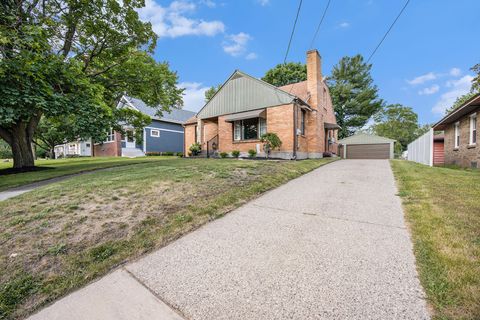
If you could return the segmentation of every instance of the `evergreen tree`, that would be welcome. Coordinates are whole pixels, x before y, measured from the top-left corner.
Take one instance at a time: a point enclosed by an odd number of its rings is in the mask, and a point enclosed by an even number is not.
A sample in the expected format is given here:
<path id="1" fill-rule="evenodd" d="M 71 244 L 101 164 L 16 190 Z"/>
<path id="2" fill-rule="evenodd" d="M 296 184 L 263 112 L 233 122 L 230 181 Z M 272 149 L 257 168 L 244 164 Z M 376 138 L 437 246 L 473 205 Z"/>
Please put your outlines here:
<path id="1" fill-rule="evenodd" d="M 373 84 L 373 80 L 370 74 L 371 66 L 365 63 L 361 55 L 357 55 L 353 57 L 344 57 L 333 67 L 331 75 L 327 81 L 330 91 L 337 121 L 342 128 L 339 132 L 339 138 L 343 138 L 351 135 L 356 131 L 364 127 L 371 117 L 383 108 L 384 103 L 382 99 L 379 99 L 377 86 Z"/>

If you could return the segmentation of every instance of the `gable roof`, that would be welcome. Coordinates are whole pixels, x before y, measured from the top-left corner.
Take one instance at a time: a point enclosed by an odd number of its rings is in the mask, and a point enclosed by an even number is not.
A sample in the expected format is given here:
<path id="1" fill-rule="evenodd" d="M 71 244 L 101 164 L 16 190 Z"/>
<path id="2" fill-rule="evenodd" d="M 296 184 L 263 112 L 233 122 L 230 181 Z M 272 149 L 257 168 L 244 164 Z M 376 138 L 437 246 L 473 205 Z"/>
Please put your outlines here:
<path id="1" fill-rule="evenodd" d="M 388 143 L 395 142 L 396 140 L 374 135 L 373 135 L 361 133 L 339 140 L 338 141 L 339 144 L 371 144 L 384 143 Z"/>
<path id="2" fill-rule="evenodd" d="M 145 104 L 142 100 L 124 95 L 121 99 L 125 99 L 130 106 L 147 115 L 151 117 L 152 119 L 166 122 L 177 123 L 182 124 L 195 115 L 195 112 L 175 108 L 171 108 L 170 112 L 162 112 L 161 116 L 157 115 L 157 110 Z"/>
<path id="3" fill-rule="evenodd" d="M 440 121 L 433 125 L 433 130 L 444 130 L 447 125 L 457 121 L 461 118 L 471 113 L 480 108 L 480 93 L 466 102 L 461 106 L 444 117 Z"/>
<path id="4" fill-rule="evenodd" d="M 204 107 L 196 114 L 198 118 L 203 119 L 228 114 L 241 112 L 292 103 L 296 98 L 301 104 L 309 105 L 296 95 L 284 91 L 266 82 L 251 76 L 238 70 L 236 70 L 220 88 L 210 101 L 206 103 Z"/>

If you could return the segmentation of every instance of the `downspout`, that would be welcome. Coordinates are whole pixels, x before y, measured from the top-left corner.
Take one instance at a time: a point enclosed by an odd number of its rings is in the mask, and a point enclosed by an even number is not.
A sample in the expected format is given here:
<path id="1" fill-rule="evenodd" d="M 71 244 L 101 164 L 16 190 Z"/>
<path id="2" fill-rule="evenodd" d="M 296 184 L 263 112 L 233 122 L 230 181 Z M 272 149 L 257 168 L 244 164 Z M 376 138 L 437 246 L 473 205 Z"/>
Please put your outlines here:
<path id="1" fill-rule="evenodd" d="M 293 135 L 294 140 L 293 149 L 293 156 L 291 160 L 296 160 L 297 158 L 298 136 L 297 138 L 297 102 L 295 98 L 294 102 L 293 113 L 293 123 L 294 121 L 293 130 Z"/>

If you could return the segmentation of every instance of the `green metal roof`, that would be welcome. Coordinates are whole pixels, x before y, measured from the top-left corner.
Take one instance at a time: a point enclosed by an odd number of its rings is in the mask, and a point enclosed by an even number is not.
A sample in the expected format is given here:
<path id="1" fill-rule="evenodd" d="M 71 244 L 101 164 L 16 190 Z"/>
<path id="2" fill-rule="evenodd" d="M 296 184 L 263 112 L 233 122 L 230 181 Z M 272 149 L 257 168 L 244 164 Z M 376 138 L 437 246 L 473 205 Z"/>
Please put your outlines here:
<path id="1" fill-rule="evenodd" d="M 338 141 L 339 144 L 347 145 L 350 144 L 375 144 L 388 143 L 395 142 L 395 140 L 387 138 L 374 135 L 366 134 L 360 133 L 362 134 L 356 134 L 352 136 L 339 140 Z"/>
<path id="2" fill-rule="evenodd" d="M 198 118 L 203 119 L 223 115 L 259 109 L 269 107 L 292 103 L 297 97 L 263 81 L 255 78 L 237 70 L 231 75 L 214 96 L 197 114 Z"/>

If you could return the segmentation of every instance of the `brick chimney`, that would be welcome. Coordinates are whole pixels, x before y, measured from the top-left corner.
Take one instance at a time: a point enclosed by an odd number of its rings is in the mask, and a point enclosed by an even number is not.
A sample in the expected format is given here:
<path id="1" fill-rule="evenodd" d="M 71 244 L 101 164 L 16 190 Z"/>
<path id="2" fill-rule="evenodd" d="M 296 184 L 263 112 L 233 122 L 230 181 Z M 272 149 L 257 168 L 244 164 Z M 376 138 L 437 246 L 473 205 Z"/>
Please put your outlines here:
<path id="1" fill-rule="evenodd" d="M 307 51 L 307 89 L 310 95 L 309 103 L 311 107 L 318 110 L 320 104 L 322 83 L 323 79 L 322 80 L 321 63 L 321 58 L 319 52 L 315 49 Z"/>

